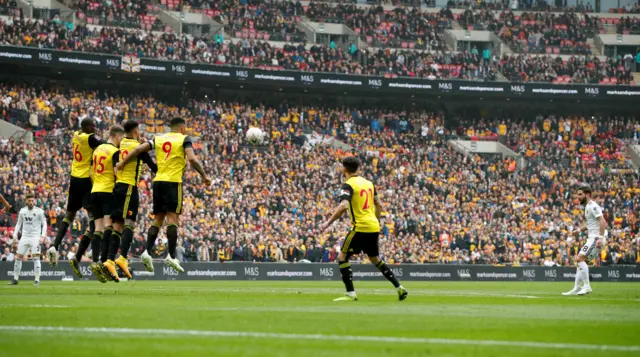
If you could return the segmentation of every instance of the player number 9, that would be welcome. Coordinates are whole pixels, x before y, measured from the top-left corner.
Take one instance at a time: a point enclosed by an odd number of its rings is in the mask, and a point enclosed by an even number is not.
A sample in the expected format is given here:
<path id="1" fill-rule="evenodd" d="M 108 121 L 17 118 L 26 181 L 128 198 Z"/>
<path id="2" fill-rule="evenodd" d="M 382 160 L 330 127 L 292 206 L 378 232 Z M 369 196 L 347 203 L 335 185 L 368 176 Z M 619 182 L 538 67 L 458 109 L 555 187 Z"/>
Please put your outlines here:
<path id="1" fill-rule="evenodd" d="M 170 142 L 165 142 L 162 146 L 162 150 L 165 154 L 166 153 L 165 159 L 169 159 L 168 158 L 171 152 L 172 148 L 172 143 Z"/>

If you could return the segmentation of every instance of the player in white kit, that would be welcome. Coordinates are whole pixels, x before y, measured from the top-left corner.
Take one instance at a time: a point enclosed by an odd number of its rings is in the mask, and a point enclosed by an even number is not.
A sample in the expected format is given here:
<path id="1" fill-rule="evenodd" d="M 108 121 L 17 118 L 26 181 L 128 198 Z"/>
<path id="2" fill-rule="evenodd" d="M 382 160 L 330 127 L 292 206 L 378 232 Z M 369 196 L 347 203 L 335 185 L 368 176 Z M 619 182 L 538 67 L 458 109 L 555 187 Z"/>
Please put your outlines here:
<path id="1" fill-rule="evenodd" d="M 27 207 L 23 207 L 18 214 L 18 221 L 14 231 L 12 245 L 15 245 L 18 239 L 18 232 L 21 232 L 21 238 L 19 242 L 14 264 L 14 278 L 8 285 L 17 285 L 22 266 L 23 258 L 30 250 L 33 257 L 35 278 L 34 285 L 38 287 L 40 278 L 41 268 L 40 256 L 41 252 L 40 244 L 40 240 L 45 237 L 47 230 L 47 225 L 44 211 L 40 208 L 35 206 L 35 199 L 33 195 L 26 195 L 26 201 Z"/>
<path id="2" fill-rule="evenodd" d="M 577 263 L 577 270 L 574 288 L 570 291 L 562 294 L 566 296 L 573 295 L 585 295 L 592 292 L 589 281 L 589 269 L 587 263 L 588 260 L 593 259 L 598 255 L 607 238 L 608 234 L 607 228 L 608 224 L 604 218 L 602 207 L 592 200 L 592 192 L 591 187 L 587 184 L 583 183 L 578 187 L 577 196 L 581 204 L 585 206 L 585 211 L 586 225 L 582 226 L 577 232 L 587 231 L 587 241 L 580 251 L 576 259 Z"/>

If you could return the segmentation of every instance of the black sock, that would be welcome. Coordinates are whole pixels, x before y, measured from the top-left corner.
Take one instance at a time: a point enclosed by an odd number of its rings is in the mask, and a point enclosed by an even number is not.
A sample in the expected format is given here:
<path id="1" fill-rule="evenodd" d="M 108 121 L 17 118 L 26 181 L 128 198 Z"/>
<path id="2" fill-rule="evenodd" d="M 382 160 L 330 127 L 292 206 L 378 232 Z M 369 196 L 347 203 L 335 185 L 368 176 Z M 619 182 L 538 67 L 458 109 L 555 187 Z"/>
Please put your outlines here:
<path id="1" fill-rule="evenodd" d="M 81 238 L 81 240 L 77 251 L 75 257 L 76 260 L 81 261 L 86 251 L 90 245 L 92 240 L 91 239 L 89 235 L 90 234 L 89 232 L 85 232 Z"/>
<path id="2" fill-rule="evenodd" d="M 172 259 L 176 259 L 176 251 L 178 235 L 178 226 L 173 224 L 169 224 L 167 228 L 167 234 L 168 244 L 169 254 Z"/>
<path id="3" fill-rule="evenodd" d="M 346 288 L 347 292 L 353 292 L 354 290 L 353 277 L 353 272 L 351 266 L 351 264 L 347 261 L 342 261 L 344 262 L 339 262 L 339 265 L 342 278 L 344 284 Z"/>
<path id="4" fill-rule="evenodd" d="M 127 260 L 128 256 L 132 241 L 134 232 L 133 233 L 134 228 L 132 226 L 126 225 L 123 232 L 122 237 L 120 249 L 120 254 Z"/>
<path id="5" fill-rule="evenodd" d="M 102 241 L 102 247 L 101 252 L 100 259 L 102 263 L 106 262 L 108 258 L 110 243 L 110 239 L 112 231 L 112 227 L 110 226 L 105 228 L 105 230 Z"/>
<path id="6" fill-rule="evenodd" d="M 76 260 L 81 261 L 89 246 L 91 245 L 93 234 L 95 230 L 95 223 L 93 219 L 91 217 L 89 229 L 85 231 L 85 232 L 81 238 L 81 239 L 78 250 L 76 254 Z"/>
<path id="7" fill-rule="evenodd" d="M 390 281 L 396 288 L 400 287 L 400 284 L 391 270 L 385 263 L 385 262 L 381 260 L 376 266 L 379 269 L 386 279 Z"/>
<path id="8" fill-rule="evenodd" d="M 109 259 L 114 261 L 120 246 L 121 234 L 122 233 L 115 231 L 114 230 L 111 234 L 110 239 L 110 244 L 108 256 L 108 260 Z"/>
<path id="9" fill-rule="evenodd" d="M 92 237 L 91 243 L 92 253 L 92 259 L 94 263 L 97 263 L 100 259 L 101 244 L 102 242 L 103 236 L 103 232 L 95 232 Z"/>
<path id="10" fill-rule="evenodd" d="M 66 217 L 65 217 L 61 223 L 59 225 L 57 234 L 55 238 L 54 245 L 55 249 L 58 250 L 58 249 L 61 244 L 62 240 L 66 234 L 71 223 L 71 220 Z"/>
<path id="11" fill-rule="evenodd" d="M 147 239 L 147 242 L 146 249 L 149 255 L 152 251 L 160 229 L 161 228 L 154 224 L 149 228 Z"/>

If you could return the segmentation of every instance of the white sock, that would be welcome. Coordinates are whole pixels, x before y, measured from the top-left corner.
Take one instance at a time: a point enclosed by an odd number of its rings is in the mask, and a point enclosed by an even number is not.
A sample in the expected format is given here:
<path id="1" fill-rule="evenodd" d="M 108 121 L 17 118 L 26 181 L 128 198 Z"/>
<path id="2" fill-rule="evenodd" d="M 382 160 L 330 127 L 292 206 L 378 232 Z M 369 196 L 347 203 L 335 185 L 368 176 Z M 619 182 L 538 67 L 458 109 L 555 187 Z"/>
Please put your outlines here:
<path id="1" fill-rule="evenodd" d="M 590 287 L 589 278 L 589 268 L 586 262 L 579 262 L 578 264 L 582 273 L 583 287 Z"/>
<path id="2" fill-rule="evenodd" d="M 580 267 L 577 267 L 575 281 L 574 289 L 577 290 L 581 288 L 582 284 L 582 275 Z"/>
<path id="3" fill-rule="evenodd" d="M 35 281 L 39 281 L 40 280 L 41 270 L 41 263 L 40 259 L 35 259 L 34 261 L 34 265 Z"/>
<path id="4" fill-rule="evenodd" d="M 355 291 L 350 291 L 352 292 L 347 292 L 346 295 L 354 297 L 355 295 L 356 297 L 356 295 Z"/>
<path id="5" fill-rule="evenodd" d="M 22 266 L 22 259 L 19 259 L 15 258 L 14 267 L 14 278 L 15 280 L 19 280 L 19 278 Z"/>

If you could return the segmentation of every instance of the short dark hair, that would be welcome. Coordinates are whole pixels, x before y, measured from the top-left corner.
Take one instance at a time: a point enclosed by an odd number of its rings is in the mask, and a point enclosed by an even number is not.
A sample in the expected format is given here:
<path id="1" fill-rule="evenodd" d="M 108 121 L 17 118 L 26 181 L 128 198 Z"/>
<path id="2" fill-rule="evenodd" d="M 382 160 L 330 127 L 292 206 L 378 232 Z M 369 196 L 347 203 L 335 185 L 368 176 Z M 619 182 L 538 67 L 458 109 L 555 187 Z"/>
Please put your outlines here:
<path id="1" fill-rule="evenodd" d="M 346 171 L 350 173 L 356 173 L 359 167 L 359 162 L 357 158 L 352 156 L 348 156 L 350 157 L 347 157 L 342 160 L 342 164 Z"/>
<path id="2" fill-rule="evenodd" d="M 173 128 L 177 126 L 182 125 L 186 123 L 185 119 L 181 117 L 176 117 L 172 119 L 171 118 L 169 125 L 172 129 Z"/>
<path id="3" fill-rule="evenodd" d="M 109 136 L 112 137 L 113 137 L 119 134 L 123 134 L 124 133 L 124 129 L 123 127 L 119 125 L 114 125 L 116 126 L 111 127 L 109 132 Z"/>
<path id="4" fill-rule="evenodd" d="M 90 118 L 86 118 L 81 121 L 81 128 L 84 130 L 88 129 L 92 127 L 95 127 L 96 123 L 94 119 Z"/>
<path id="5" fill-rule="evenodd" d="M 577 190 L 584 192 L 586 194 L 590 194 L 592 193 L 592 189 L 590 185 L 586 183 L 583 183 L 578 186 Z"/>
<path id="6" fill-rule="evenodd" d="M 139 123 L 137 121 L 133 120 L 128 120 L 123 123 L 123 125 L 124 131 L 127 133 L 132 133 L 135 129 L 139 127 Z"/>
<path id="7" fill-rule="evenodd" d="M 34 194 L 29 193 L 29 195 L 28 193 L 25 197 L 25 200 L 33 198 L 35 198 Z"/>

